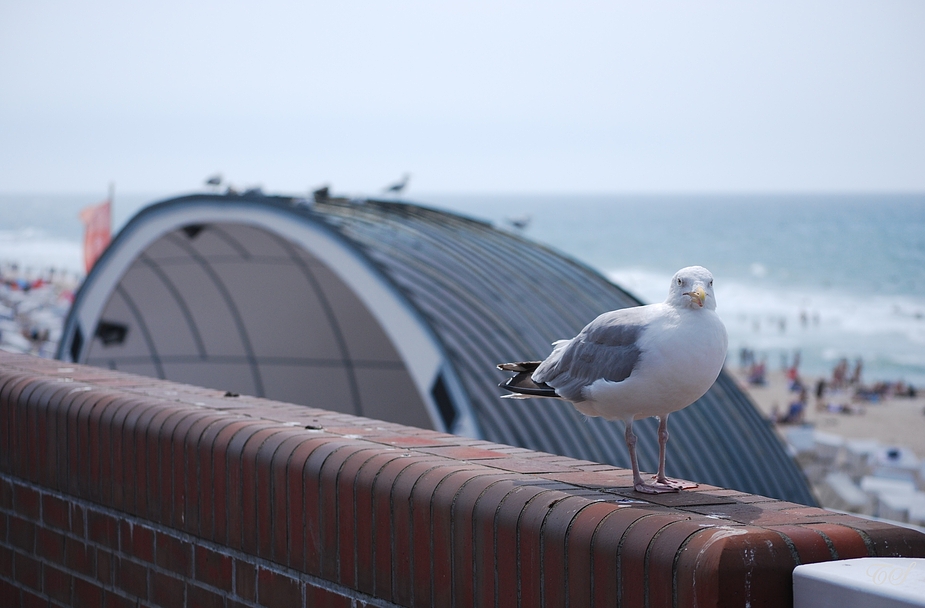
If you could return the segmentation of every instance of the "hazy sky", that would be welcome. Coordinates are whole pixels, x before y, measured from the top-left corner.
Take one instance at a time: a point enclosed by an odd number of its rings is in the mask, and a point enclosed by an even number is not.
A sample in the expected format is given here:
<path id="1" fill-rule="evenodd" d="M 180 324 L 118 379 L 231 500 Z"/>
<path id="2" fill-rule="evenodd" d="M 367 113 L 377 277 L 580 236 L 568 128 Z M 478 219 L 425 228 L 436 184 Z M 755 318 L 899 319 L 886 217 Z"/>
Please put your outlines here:
<path id="1" fill-rule="evenodd" d="M 925 1 L 727 2 L 501 2 L 200 2 L 34 1 L 0 0 L 0 192 L 104 192 L 110 180 L 123 192 L 168 192 L 195 190 L 217 170 L 238 186 L 260 185 L 273 192 L 302 192 L 326 183 L 342 193 L 374 193 L 406 171 L 412 174 L 410 192 L 925 191 Z"/>

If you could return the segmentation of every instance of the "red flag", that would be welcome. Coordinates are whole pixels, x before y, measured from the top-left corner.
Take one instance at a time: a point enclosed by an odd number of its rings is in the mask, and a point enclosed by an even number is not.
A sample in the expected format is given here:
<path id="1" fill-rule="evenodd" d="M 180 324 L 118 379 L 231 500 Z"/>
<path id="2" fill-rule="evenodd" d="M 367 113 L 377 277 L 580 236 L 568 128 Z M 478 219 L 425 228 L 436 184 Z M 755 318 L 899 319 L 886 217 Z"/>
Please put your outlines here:
<path id="1" fill-rule="evenodd" d="M 86 273 L 89 273 L 94 264 L 109 244 L 111 239 L 111 201 L 107 200 L 99 204 L 84 208 L 79 214 L 80 220 L 85 224 L 84 249 L 84 257 Z"/>

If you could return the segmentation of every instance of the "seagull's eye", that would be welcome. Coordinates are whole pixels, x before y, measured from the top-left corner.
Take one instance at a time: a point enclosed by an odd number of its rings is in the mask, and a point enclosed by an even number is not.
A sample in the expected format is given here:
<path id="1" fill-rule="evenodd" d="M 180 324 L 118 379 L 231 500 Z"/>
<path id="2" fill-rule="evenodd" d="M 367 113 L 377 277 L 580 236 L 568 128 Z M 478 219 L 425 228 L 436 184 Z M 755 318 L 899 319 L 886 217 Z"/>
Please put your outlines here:
<path id="1" fill-rule="evenodd" d="M 683 279 L 679 278 L 677 279 L 677 283 L 679 286 L 682 285 L 682 280 Z"/>
<path id="2" fill-rule="evenodd" d="M 709 285 L 711 288 L 713 285 L 713 280 L 710 280 Z"/>

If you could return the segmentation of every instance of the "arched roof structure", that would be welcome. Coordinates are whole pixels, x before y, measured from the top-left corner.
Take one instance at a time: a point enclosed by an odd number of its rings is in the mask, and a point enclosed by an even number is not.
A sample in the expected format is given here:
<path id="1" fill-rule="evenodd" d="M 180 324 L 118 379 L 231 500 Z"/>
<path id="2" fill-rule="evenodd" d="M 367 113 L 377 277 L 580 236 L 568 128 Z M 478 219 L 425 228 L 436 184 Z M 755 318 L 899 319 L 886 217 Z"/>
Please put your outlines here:
<path id="1" fill-rule="evenodd" d="M 640 304 L 638 300 L 588 267 L 536 243 L 471 218 L 406 203 L 333 199 L 312 202 L 297 198 L 264 196 L 190 195 L 156 203 L 142 210 L 123 228 L 85 280 L 67 320 L 58 355 L 62 359 L 470 436 L 593 461 L 629 466 L 621 424 L 583 417 L 568 404 L 544 400 L 501 400 L 497 383 L 505 378 L 493 365 L 502 361 L 545 357 L 553 340 L 571 336 L 602 311 Z M 710 391 L 694 405 L 671 416 L 670 475 L 807 504 L 816 504 L 802 473 L 746 395 L 723 373 Z M 652 419 L 638 423 L 640 465 L 644 471 L 657 468 L 656 424 Z"/>

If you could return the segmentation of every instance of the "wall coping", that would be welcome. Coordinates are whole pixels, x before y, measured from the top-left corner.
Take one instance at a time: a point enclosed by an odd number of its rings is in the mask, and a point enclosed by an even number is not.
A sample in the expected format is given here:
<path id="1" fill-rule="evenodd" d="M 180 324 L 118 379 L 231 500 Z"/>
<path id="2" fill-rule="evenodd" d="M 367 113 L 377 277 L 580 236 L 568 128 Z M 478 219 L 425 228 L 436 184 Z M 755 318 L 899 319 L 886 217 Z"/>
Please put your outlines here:
<path id="1" fill-rule="evenodd" d="M 399 605 L 568 605 L 792 606 L 792 571 L 799 564 L 867 556 L 925 557 L 925 534 L 892 525 L 709 485 L 675 494 L 643 495 L 633 491 L 631 471 L 616 467 L 327 411 L 30 356 L 0 353 L 0 474 L 94 503 Z M 8 489 L 0 497 L 0 508 L 14 504 Z"/>

